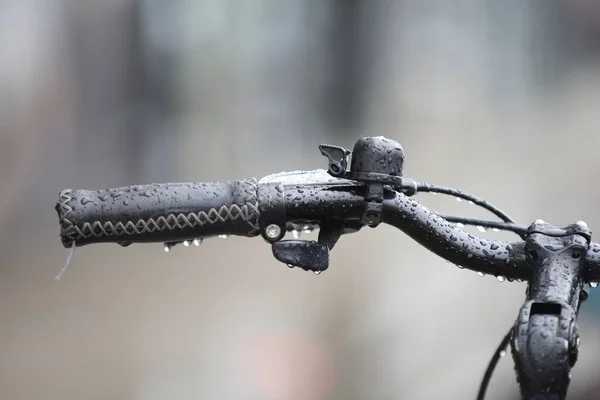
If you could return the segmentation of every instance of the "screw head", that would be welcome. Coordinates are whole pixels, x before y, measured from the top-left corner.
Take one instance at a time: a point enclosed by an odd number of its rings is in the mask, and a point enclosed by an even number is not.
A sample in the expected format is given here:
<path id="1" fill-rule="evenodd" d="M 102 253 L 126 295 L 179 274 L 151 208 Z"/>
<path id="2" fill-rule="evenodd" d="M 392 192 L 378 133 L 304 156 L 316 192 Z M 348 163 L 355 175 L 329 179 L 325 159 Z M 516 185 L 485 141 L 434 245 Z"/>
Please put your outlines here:
<path id="1" fill-rule="evenodd" d="M 577 221 L 576 224 L 579 227 L 583 229 L 588 228 L 588 226 L 586 222 L 579 220 L 581 221 Z"/>
<path id="2" fill-rule="evenodd" d="M 280 226 L 276 224 L 269 224 L 265 229 L 265 234 L 269 239 L 274 240 L 278 238 L 281 234 L 282 231 Z"/>

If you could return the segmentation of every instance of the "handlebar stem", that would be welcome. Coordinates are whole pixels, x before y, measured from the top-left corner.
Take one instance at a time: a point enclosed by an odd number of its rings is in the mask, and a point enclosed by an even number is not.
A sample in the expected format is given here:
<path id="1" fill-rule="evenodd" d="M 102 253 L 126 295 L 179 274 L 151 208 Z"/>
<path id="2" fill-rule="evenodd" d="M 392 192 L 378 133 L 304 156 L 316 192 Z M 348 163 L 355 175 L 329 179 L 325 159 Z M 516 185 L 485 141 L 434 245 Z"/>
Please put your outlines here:
<path id="1" fill-rule="evenodd" d="M 522 307 L 513 330 L 511 346 L 522 397 L 528 399 L 543 395 L 560 400 L 565 398 L 570 380 L 570 370 L 577 360 L 579 341 L 579 331 L 576 323 L 577 313 L 581 302 L 586 298 L 583 279 L 586 253 L 589 245 L 590 230 L 585 226 L 576 224 L 565 228 L 563 236 L 557 236 L 557 229 L 542 221 L 536 222 L 528 230 L 525 247 L 525 252 L 531 272 L 526 301 Z"/>

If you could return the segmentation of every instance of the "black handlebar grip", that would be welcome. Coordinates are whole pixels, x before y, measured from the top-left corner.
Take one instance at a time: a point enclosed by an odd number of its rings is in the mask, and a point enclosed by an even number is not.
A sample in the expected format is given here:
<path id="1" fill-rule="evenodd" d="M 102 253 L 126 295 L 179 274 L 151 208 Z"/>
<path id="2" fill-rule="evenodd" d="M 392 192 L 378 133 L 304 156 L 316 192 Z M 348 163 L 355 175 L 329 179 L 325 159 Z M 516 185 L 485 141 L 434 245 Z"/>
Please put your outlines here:
<path id="1" fill-rule="evenodd" d="M 128 243 L 139 242 L 170 242 L 226 234 L 244 236 L 255 236 L 259 234 L 259 224 L 260 214 L 257 195 L 257 183 L 255 178 L 232 182 L 154 184 L 103 190 L 62 190 L 56 208 L 59 217 L 61 241 L 65 247 L 71 247 L 73 243 L 77 246 L 93 243 L 106 242 Z"/>

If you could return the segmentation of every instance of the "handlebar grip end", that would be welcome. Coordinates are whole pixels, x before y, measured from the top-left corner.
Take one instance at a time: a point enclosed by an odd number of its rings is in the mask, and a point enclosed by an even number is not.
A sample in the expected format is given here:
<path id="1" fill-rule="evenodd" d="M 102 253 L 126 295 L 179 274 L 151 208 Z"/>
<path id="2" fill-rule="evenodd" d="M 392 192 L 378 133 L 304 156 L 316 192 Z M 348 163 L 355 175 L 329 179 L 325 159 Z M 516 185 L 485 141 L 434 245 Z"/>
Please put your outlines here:
<path id="1" fill-rule="evenodd" d="M 74 242 L 76 233 L 74 223 L 68 218 L 72 211 L 72 206 L 71 206 L 73 189 L 67 189 L 61 191 L 59 194 L 59 200 L 55 207 L 59 220 L 61 242 L 65 248 L 70 248 Z"/>

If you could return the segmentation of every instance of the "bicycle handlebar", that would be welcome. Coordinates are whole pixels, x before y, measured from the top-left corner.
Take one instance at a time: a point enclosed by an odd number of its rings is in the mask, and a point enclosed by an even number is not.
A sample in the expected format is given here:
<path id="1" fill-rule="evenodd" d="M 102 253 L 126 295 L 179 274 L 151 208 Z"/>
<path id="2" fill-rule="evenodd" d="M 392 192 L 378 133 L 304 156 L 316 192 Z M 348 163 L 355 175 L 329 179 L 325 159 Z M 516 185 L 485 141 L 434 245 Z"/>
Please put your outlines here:
<path id="1" fill-rule="evenodd" d="M 553 393 L 563 400 L 570 380 L 568 373 L 578 357 L 579 335 L 575 321 L 580 306 L 588 294 L 590 283 L 595 287 L 600 279 L 600 244 L 591 242 L 591 233 L 586 224 L 581 221 L 563 228 L 556 228 L 538 219 L 527 228 L 516 225 L 509 217 L 485 201 L 452 189 L 419 183 L 402 177 L 404 152 L 398 143 L 381 137 L 359 139 L 352 152 L 336 146 L 322 145 L 319 150 L 329 159 L 329 170 L 301 171 L 271 175 L 260 180 L 248 179 L 232 182 L 155 184 L 104 190 L 65 190 L 60 193 L 57 206 L 62 244 L 66 247 L 113 241 L 122 245 L 149 242 L 166 242 L 168 251 L 170 245 L 219 235 L 262 236 L 272 247 L 274 256 L 281 262 L 318 273 L 328 268 L 330 251 L 343 234 L 384 223 L 394 226 L 437 255 L 461 267 L 509 280 L 528 281 L 527 299 L 510 334 L 510 339 L 522 396 L 525 400 L 541 394 Z M 490 240 L 468 233 L 450 219 L 474 223 L 472 219 L 445 218 L 423 206 L 413 198 L 419 190 L 458 195 L 486 208 L 503 219 L 502 223 L 480 222 L 519 233 L 524 240 L 513 242 Z M 319 226 L 318 241 L 282 240 L 286 232 Z M 485 378 L 480 393 L 484 393 L 487 382 Z M 352 164 L 348 170 L 348 157 L 351 153 Z"/>
<path id="2" fill-rule="evenodd" d="M 231 182 L 155 184 L 94 191 L 90 190 L 65 190 L 61 192 L 57 206 L 63 247 L 71 247 L 73 240 L 77 246 L 105 242 L 122 243 L 175 242 L 222 235 L 254 237 L 272 221 L 266 219 L 266 208 L 271 201 L 271 214 L 280 214 L 286 223 L 301 223 L 305 221 L 316 221 L 319 226 L 336 220 L 359 223 L 364 210 L 364 185 L 335 178 L 327 183 L 312 182 L 292 184 L 257 183 L 255 178 Z M 481 238 L 463 230 L 404 194 L 388 190 L 382 202 L 383 208 L 381 221 L 397 228 L 437 255 L 459 266 L 482 273 L 517 280 L 527 280 L 530 273 L 525 257 L 523 241 L 512 243 Z M 585 277 L 587 281 L 600 281 L 600 244 L 591 242 L 585 257 L 586 265 Z M 282 201 L 273 202 L 273 186 L 280 186 Z M 318 176 L 326 171 L 305 171 L 296 175 Z"/>

